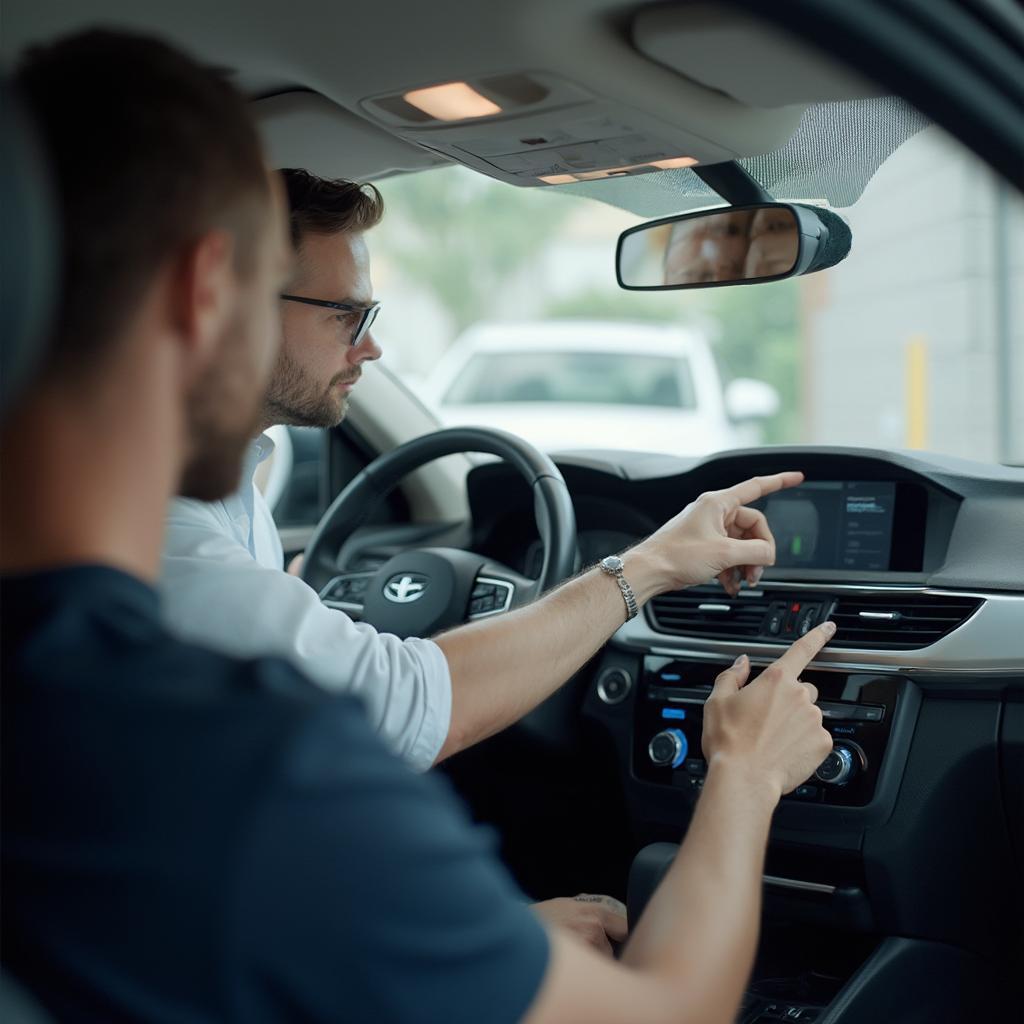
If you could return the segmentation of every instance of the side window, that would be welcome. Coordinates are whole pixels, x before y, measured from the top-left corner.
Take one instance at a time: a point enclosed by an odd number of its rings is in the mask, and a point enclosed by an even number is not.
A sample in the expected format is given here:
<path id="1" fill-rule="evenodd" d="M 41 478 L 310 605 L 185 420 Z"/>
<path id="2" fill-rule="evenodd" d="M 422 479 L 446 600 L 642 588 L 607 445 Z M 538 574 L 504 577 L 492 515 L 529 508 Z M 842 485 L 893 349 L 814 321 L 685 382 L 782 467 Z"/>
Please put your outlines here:
<path id="1" fill-rule="evenodd" d="M 312 526 L 317 523 L 326 507 L 326 481 L 324 452 L 328 433 L 320 428 L 281 426 L 274 428 L 269 432 L 275 443 L 275 452 L 264 492 L 279 528 Z"/>

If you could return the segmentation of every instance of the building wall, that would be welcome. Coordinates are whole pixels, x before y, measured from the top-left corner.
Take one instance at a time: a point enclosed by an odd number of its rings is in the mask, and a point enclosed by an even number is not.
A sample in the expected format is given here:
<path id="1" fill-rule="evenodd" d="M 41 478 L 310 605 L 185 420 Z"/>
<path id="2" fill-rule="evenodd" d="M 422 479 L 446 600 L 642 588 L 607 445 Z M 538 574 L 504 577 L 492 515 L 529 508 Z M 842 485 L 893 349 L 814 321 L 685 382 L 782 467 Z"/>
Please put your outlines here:
<path id="1" fill-rule="evenodd" d="M 1024 459 L 1024 201 L 1017 195 L 1006 201 L 1011 255 L 1006 281 L 997 272 L 997 185 L 991 172 L 936 129 L 929 129 L 908 141 L 878 172 L 859 202 L 847 212 L 855 241 L 850 258 L 834 270 L 804 280 L 803 313 L 805 369 L 805 436 L 818 442 L 893 447 L 920 447 L 980 460 Z M 1013 400 L 1008 432 L 998 402 L 1001 356 L 997 296 L 1008 285 Z"/>

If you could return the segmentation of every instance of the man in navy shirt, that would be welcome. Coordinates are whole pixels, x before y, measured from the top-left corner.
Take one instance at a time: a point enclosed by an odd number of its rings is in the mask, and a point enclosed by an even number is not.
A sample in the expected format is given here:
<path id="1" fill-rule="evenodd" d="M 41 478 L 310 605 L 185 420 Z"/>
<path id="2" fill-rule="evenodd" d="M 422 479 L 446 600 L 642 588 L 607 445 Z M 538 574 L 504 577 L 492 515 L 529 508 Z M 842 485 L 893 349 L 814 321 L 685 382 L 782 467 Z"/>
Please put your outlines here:
<path id="1" fill-rule="evenodd" d="M 97 31 L 32 54 L 18 78 L 56 169 L 65 243 L 63 294 L 47 358 L 34 387 L 3 423 L 0 553 L 2 576 L 3 964 L 61 1020 L 326 1021 L 728 1021 L 734 1014 L 753 954 L 767 825 L 779 795 L 804 780 L 831 747 L 810 687 L 796 677 L 827 637 L 815 630 L 748 687 L 745 659 L 720 676 L 706 713 L 707 782 L 686 841 L 617 964 L 553 927 L 545 932 L 454 800 L 435 780 L 414 775 L 381 746 L 354 700 L 325 694 L 280 660 L 238 661 L 172 640 L 160 629 L 154 585 L 159 569 L 163 510 L 173 492 L 214 499 L 233 489 L 277 344 L 275 306 L 291 262 L 279 185 L 267 174 L 243 103 L 223 81 L 161 43 Z M 679 558 L 712 571 L 771 563 L 771 536 L 744 504 L 795 479 L 770 477 L 700 498 L 663 530 Z M 619 597 L 612 592 L 593 614 L 609 614 Z"/>

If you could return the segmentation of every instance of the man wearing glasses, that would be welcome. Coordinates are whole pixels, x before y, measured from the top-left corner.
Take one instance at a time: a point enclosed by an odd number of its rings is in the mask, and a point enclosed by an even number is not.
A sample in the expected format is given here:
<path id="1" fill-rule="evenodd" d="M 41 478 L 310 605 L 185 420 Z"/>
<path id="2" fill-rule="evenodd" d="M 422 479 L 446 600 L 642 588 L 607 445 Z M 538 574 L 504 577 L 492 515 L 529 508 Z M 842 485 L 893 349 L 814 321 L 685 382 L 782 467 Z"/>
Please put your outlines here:
<path id="1" fill-rule="evenodd" d="M 467 723 L 468 728 L 451 729 L 453 720 L 474 715 L 475 707 L 453 709 L 452 673 L 442 648 L 430 639 L 398 640 L 323 605 L 309 585 L 283 571 L 283 551 L 270 509 L 253 480 L 255 469 L 273 452 L 273 442 L 263 433 L 251 443 L 237 493 L 214 503 L 175 498 L 168 515 L 161 584 L 164 623 L 185 640 L 207 644 L 233 656 L 284 656 L 325 689 L 361 696 L 374 729 L 419 772 L 461 748 L 456 736 L 496 731 L 491 723 Z M 262 432 L 277 424 L 329 428 L 341 423 L 364 364 L 382 356 L 370 330 L 381 305 L 373 301 L 368 250 L 364 236 L 383 216 L 383 201 L 375 188 L 342 181 L 326 181 L 299 169 L 282 171 L 290 205 L 292 238 L 298 257 L 296 275 L 281 298 L 283 340 L 258 427 Z M 626 936 L 625 910 L 616 899 L 594 896 L 585 900 L 555 899 L 536 905 L 544 919 L 571 929 L 605 953 Z"/>

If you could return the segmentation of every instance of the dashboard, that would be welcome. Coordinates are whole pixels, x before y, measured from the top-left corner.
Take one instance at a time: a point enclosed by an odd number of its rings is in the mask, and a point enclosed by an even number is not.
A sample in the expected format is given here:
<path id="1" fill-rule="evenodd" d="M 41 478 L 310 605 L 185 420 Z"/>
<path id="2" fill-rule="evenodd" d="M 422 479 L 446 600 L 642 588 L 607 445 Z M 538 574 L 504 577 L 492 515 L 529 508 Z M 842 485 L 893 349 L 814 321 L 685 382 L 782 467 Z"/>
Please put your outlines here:
<path id="1" fill-rule="evenodd" d="M 837 635 L 803 676 L 817 686 L 825 726 L 833 736 L 833 752 L 808 781 L 781 802 L 773 822 L 766 871 L 766 907 L 779 918 L 889 935 L 914 935 L 988 952 L 1004 948 L 1024 909 L 1024 897 L 1013 880 L 1024 875 L 1024 471 L 923 454 L 816 448 L 770 448 L 689 460 L 650 456 L 572 455 L 556 458 L 575 503 L 582 568 L 643 538 L 700 494 L 757 475 L 798 468 L 807 482 L 761 503 L 777 541 L 778 558 L 757 586 L 730 597 L 715 583 L 657 597 L 617 632 L 573 688 L 551 700 L 573 700 L 596 745 L 591 766 L 617 778 L 634 845 L 677 840 L 701 793 L 706 770 L 700 746 L 703 706 L 716 675 L 741 652 L 749 654 L 756 673 L 776 659 L 791 641 L 825 618 L 837 622 Z M 515 473 L 499 463 L 474 468 L 468 482 L 474 534 L 472 548 L 533 576 L 541 554 L 529 489 Z"/>

